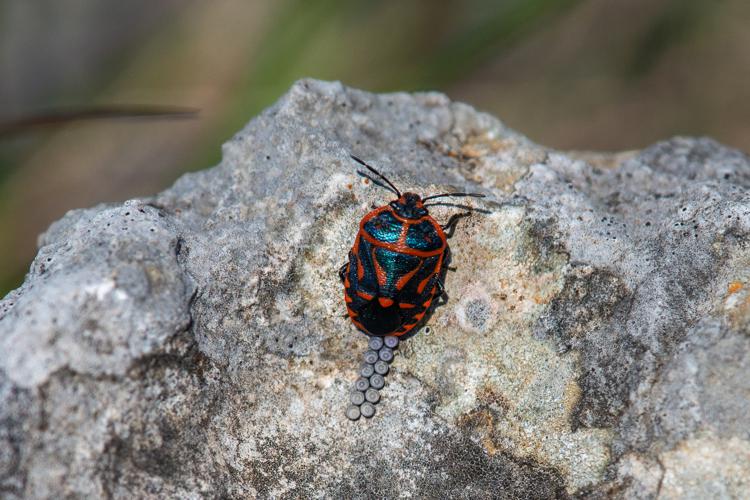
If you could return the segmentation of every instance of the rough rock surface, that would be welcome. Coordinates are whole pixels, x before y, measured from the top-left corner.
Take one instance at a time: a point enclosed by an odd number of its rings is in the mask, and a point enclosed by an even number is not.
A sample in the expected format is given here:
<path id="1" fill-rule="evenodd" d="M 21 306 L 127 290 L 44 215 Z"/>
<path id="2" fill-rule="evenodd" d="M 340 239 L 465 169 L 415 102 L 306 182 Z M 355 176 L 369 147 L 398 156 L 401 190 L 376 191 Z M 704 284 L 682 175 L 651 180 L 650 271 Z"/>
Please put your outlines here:
<path id="1" fill-rule="evenodd" d="M 302 81 L 224 146 L 224 158 L 218 167 L 185 176 L 156 197 L 69 212 L 39 239 L 40 250 L 23 285 L 0 301 L 0 496 L 6 497 L 398 497 L 553 497 L 698 498 L 740 497 L 750 491 L 750 169 L 749 157 L 707 139 L 674 138 L 630 155 L 563 154 L 534 144 L 493 118 L 434 93 L 374 95 L 330 83 Z M 429 194 L 453 188 L 483 191 L 489 197 L 473 205 L 484 210 L 461 222 L 451 243 L 456 271 L 447 275 L 449 301 L 429 319 L 430 329 L 405 342 L 398 353 L 374 419 L 349 422 L 343 414 L 365 340 L 346 319 L 337 271 L 352 242 L 358 221 L 372 204 L 388 201 L 389 194 L 356 174 L 349 152 L 369 159 L 403 189 Z M 432 211 L 442 221 L 458 208 L 443 205 Z"/>

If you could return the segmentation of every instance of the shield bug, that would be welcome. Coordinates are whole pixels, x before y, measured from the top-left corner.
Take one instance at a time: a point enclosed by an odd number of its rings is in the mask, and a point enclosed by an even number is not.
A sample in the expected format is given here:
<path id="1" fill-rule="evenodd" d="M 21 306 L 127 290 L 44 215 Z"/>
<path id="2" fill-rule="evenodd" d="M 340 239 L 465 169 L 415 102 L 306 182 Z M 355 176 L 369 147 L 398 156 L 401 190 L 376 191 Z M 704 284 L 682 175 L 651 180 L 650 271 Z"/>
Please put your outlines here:
<path id="1" fill-rule="evenodd" d="M 453 214 L 445 225 L 439 224 L 429 213 L 424 202 L 443 197 L 485 197 L 481 194 L 456 192 L 423 197 L 414 193 L 402 193 L 382 174 L 359 158 L 352 156 L 354 160 L 384 181 L 385 185 L 371 178 L 377 184 L 394 192 L 398 198 L 386 205 L 372 210 L 362 220 L 347 262 L 338 271 L 345 290 L 345 299 L 348 315 L 357 328 L 367 334 L 377 336 L 402 336 L 413 330 L 424 317 L 435 299 L 444 295 L 442 279 L 450 255 L 446 239 L 452 234 L 458 220 L 469 213 Z"/>

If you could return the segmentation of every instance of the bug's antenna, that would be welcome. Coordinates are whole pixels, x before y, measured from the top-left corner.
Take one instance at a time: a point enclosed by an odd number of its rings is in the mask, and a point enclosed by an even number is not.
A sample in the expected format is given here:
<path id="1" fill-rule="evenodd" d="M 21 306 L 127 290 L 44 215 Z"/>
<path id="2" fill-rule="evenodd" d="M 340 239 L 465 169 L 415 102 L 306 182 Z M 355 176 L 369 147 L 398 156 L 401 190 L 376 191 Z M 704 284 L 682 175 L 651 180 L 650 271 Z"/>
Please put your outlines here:
<path id="1" fill-rule="evenodd" d="M 468 197 L 483 198 L 487 195 L 476 193 L 468 193 L 459 192 L 455 193 L 445 193 L 436 195 L 432 195 L 421 199 L 423 202 L 428 200 L 443 197 Z"/>
<path id="2" fill-rule="evenodd" d="M 399 198 L 402 196 L 399 190 L 382 174 L 362 160 L 357 157 L 353 155 L 349 155 L 352 159 L 364 166 L 369 170 L 384 180 L 396 193 Z"/>

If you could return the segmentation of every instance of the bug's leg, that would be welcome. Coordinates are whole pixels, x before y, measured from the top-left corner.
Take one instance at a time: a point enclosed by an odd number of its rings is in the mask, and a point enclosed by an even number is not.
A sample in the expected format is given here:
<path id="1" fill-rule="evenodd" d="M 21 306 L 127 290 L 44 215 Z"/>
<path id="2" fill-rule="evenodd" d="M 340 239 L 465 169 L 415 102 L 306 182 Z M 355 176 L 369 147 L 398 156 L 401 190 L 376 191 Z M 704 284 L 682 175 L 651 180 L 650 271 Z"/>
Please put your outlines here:
<path id="1" fill-rule="evenodd" d="M 435 304 L 437 305 L 443 305 L 447 303 L 448 299 L 448 295 L 444 288 L 444 286 L 441 280 L 436 280 L 436 287 L 435 298 L 441 301 Z"/>
<path id="2" fill-rule="evenodd" d="M 341 282 L 344 283 L 346 270 L 348 263 L 344 263 L 340 268 L 338 272 Z"/>
<path id="3" fill-rule="evenodd" d="M 471 211 L 462 213 L 455 214 L 451 216 L 446 224 L 441 226 L 441 227 L 445 233 L 447 238 L 452 238 L 457 222 L 462 218 L 471 215 Z"/>
<path id="4" fill-rule="evenodd" d="M 446 249 L 444 260 L 443 267 L 446 271 L 450 271 L 455 272 L 458 268 L 450 265 L 452 258 L 450 247 L 447 246 Z"/>

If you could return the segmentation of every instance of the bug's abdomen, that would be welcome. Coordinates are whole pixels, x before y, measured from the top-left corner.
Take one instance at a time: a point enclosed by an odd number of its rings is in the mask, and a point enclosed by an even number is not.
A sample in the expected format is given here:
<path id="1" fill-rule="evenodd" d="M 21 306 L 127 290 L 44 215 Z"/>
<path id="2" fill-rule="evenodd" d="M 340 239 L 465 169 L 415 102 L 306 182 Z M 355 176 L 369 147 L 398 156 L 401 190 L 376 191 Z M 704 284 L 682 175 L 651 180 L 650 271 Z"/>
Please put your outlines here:
<path id="1" fill-rule="evenodd" d="M 417 257 L 373 245 L 360 232 L 351 253 L 345 277 L 347 309 L 352 320 L 359 329 L 374 335 L 403 335 L 416 326 L 430 307 L 441 268 L 443 253 L 425 257 Z"/>
<path id="2" fill-rule="evenodd" d="M 445 237 L 439 225 L 429 215 L 415 220 L 406 220 L 397 216 L 386 206 L 375 210 L 364 217 L 351 252 L 345 275 L 345 296 L 349 315 L 357 328 L 374 335 L 402 335 L 413 329 L 423 318 L 431 304 L 442 268 L 444 255 L 447 247 Z"/>

